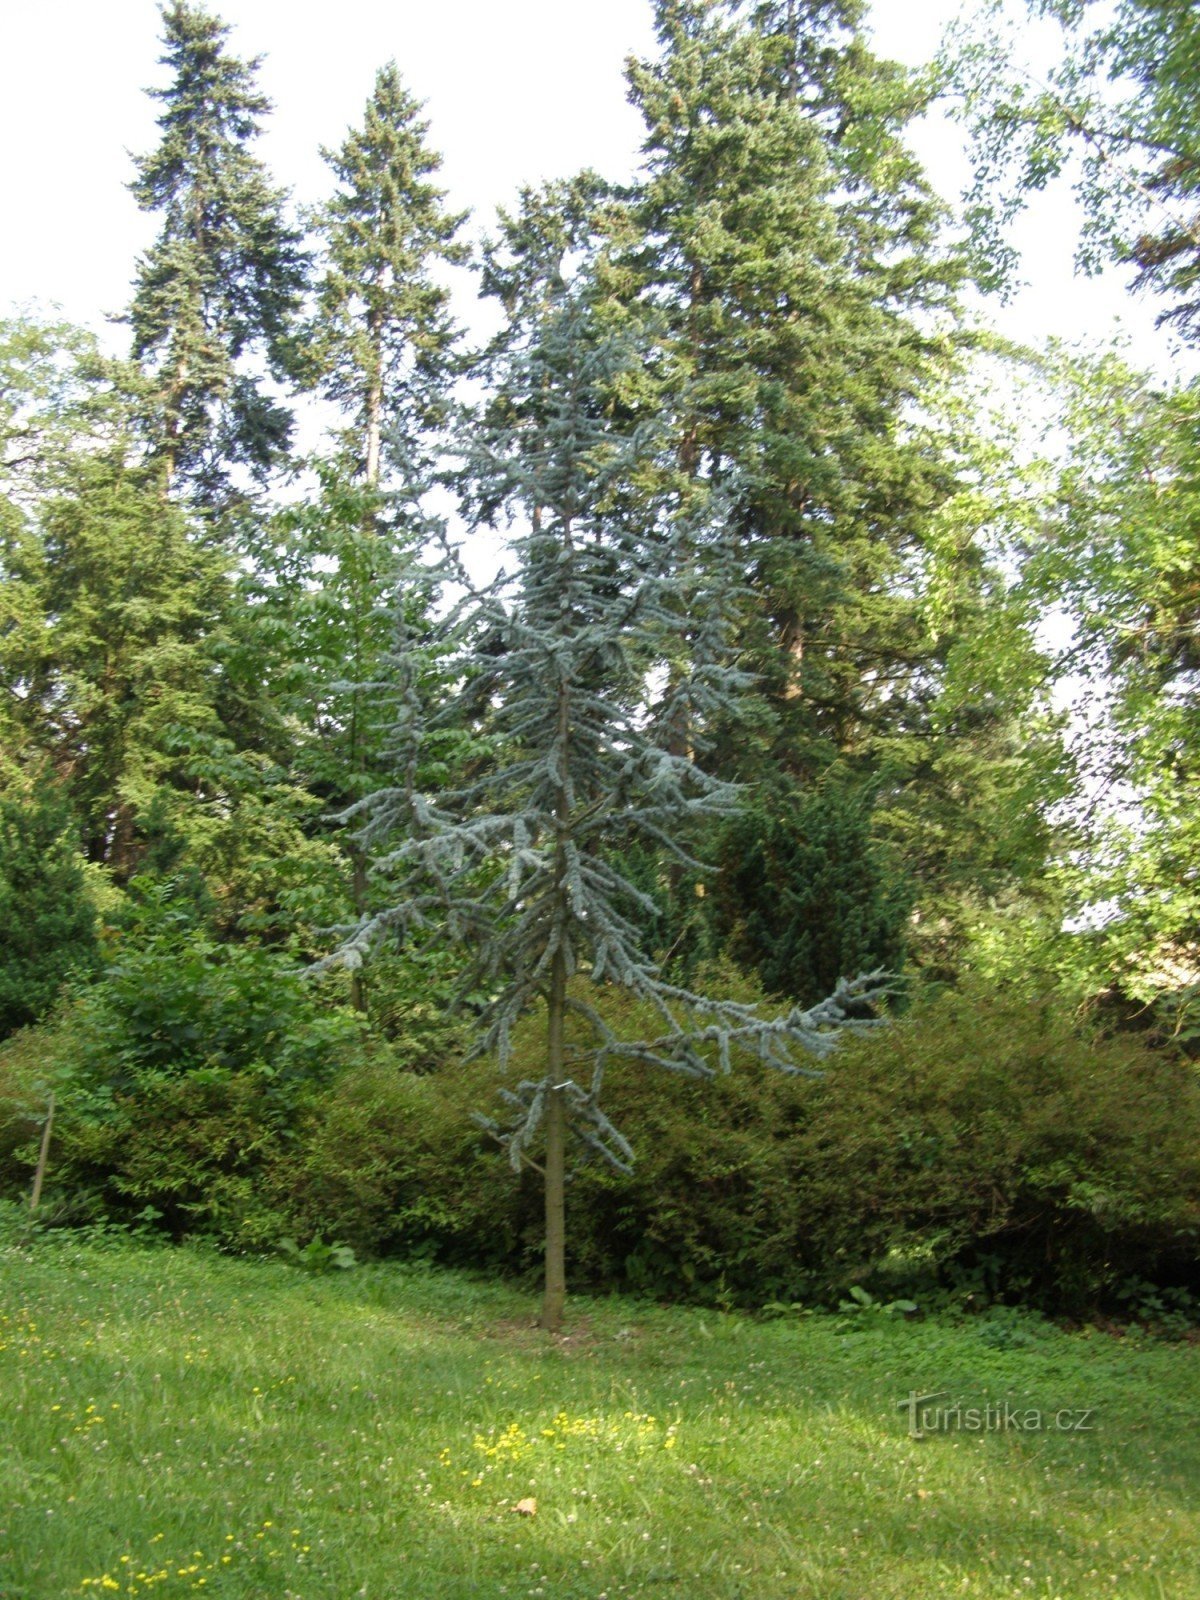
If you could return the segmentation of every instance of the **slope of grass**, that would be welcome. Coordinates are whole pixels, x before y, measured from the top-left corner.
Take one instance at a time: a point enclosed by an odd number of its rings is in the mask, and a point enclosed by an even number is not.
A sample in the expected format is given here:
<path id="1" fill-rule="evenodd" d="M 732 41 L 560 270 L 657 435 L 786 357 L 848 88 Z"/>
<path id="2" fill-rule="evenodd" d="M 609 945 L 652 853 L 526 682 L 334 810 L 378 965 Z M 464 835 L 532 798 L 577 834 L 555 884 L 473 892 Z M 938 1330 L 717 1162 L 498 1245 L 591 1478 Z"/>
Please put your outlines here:
<path id="1" fill-rule="evenodd" d="M 861 1314 L 763 1321 L 617 1301 L 572 1302 L 570 1336 L 554 1344 L 532 1329 L 533 1302 L 513 1289 L 450 1273 L 390 1264 L 316 1279 L 283 1264 L 235 1261 L 189 1251 L 47 1238 L 0 1251 L 0 1597 L 11 1600 L 111 1594 L 310 1600 L 533 1596 L 588 1600 L 643 1595 L 850 1600 L 919 1596 L 1180 1597 L 1200 1595 L 1198 1350 L 1063 1332 L 1033 1320 L 994 1318 L 953 1326 Z M 950 1429 L 914 1439 L 898 1403 L 911 1391 L 947 1391 L 943 1405 L 1040 1407 L 1044 1428 Z M 1044 1426 L 1069 1407 L 1071 1428 Z"/>

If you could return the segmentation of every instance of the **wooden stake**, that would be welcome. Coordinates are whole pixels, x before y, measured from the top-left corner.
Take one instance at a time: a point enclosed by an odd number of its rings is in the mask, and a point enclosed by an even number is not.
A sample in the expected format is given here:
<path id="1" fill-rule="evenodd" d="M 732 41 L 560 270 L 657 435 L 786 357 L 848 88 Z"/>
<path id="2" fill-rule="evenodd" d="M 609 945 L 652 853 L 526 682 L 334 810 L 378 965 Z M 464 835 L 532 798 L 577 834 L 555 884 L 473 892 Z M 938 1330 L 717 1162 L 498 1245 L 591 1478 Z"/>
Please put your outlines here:
<path id="1" fill-rule="evenodd" d="M 53 1091 L 49 1098 L 48 1107 L 43 1129 L 39 1154 L 30 1201 L 30 1212 L 35 1212 L 39 1205 L 47 1163 L 55 1110 L 55 1097 Z"/>

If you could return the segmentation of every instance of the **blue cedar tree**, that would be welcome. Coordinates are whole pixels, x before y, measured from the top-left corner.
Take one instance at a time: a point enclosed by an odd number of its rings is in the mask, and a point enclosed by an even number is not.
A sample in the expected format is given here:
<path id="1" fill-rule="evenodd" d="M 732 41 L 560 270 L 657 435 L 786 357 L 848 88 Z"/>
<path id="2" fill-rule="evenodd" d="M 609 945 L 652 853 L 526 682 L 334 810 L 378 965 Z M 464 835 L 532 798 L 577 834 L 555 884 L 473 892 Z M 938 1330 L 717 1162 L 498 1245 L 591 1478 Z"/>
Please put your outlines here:
<path id="1" fill-rule="evenodd" d="M 531 337 L 507 355 L 500 391 L 477 426 L 463 467 L 472 502 L 511 520 L 516 571 L 511 587 L 468 596 L 456 613 L 458 660 L 443 670 L 488 684 L 495 757 L 458 788 L 426 795 L 410 780 L 372 796 L 359 810 L 365 848 L 385 847 L 377 867 L 394 878 L 393 905 L 361 925 L 353 950 L 388 929 L 406 936 L 445 926 L 474 953 L 471 987 L 491 994 L 478 1045 L 507 1061 L 513 1027 L 532 1008 L 544 1006 L 547 1020 L 547 1072 L 505 1091 L 512 1118 L 499 1132 L 517 1166 L 543 1124 L 546 1142 L 546 1327 L 560 1326 L 565 1292 L 563 1182 L 567 1136 L 620 1165 L 632 1152 L 600 1104 L 605 1070 L 612 1060 L 631 1060 L 699 1076 L 728 1066 L 735 1045 L 786 1071 L 802 1071 L 801 1056 L 827 1054 L 840 1026 L 857 1026 L 854 1003 L 881 987 L 879 975 L 846 984 L 819 1006 L 767 1020 L 749 1006 L 696 994 L 666 981 L 644 947 L 641 926 L 652 905 L 620 869 L 620 850 L 641 841 L 694 869 L 680 838 L 691 820 L 728 812 L 735 792 L 698 763 L 706 732 L 744 682 L 727 661 L 727 635 L 736 585 L 717 500 L 626 493 L 663 446 L 653 432 L 615 419 L 607 397 L 638 365 L 638 350 L 606 330 L 585 288 L 554 291 Z M 587 996 L 588 985 L 615 983 L 653 1008 L 661 1027 L 651 1038 L 618 1038 Z M 397 730 L 396 753 L 412 774 L 425 728 L 417 696 L 410 696 Z M 689 656 L 669 678 L 666 696 L 652 688 L 675 654 L 681 608 L 692 621 Z M 691 732 L 691 750 L 678 752 L 672 735 L 682 713 Z"/>

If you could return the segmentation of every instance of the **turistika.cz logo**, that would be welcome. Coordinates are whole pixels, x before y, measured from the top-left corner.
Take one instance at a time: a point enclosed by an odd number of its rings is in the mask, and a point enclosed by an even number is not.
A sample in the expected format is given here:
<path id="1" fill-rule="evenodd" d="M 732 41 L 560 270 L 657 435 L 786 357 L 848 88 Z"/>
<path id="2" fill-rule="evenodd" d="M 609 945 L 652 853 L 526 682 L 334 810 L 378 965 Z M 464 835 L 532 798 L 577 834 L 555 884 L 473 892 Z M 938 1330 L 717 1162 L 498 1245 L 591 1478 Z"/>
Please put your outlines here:
<path id="1" fill-rule="evenodd" d="M 920 1439 L 931 1433 L 1036 1432 L 1089 1432 L 1095 1429 L 1095 1408 L 1074 1407 L 1045 1410 L 1008 1401 L 969 1406 L 961 1403 L 943 1404 L 950 1391 L 911 1392 L 897 1404 L 897 1409 L 908 1413 L 908 1436 Z"/>

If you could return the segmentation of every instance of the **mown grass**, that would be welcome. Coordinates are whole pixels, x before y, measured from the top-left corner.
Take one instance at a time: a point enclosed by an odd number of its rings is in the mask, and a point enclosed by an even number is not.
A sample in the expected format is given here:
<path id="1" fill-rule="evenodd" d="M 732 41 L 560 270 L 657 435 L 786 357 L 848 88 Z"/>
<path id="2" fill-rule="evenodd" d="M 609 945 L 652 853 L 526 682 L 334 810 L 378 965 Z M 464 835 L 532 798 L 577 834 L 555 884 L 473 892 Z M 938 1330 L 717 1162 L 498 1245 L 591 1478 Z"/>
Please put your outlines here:
<path id="1" fill-rule="evenodd" d="M 1182 1597 L 1200 1595 L 1200 1439 L 1196 1435 L 1198 1350 L 1061 1330 L 1030 1319 L 981 1318 L 962 1325 L 894 1320 L 873 1312 L 764 1321 L 622 1301 L 573 1301 L 570 1337 L 553 1343 L 532 1328 L 533 1301 L 514 1289 L 435 1269 L 387 1265 L 313 1279 L 284 1264 L 229 1260 L 196 1251 L 44 1238 L 0 1252 L 0 1597 L 11 1600 L 111 1594 L 306 1600 L 545 1596 L 569 1600 L 661 1595 L 842 1600 L 937 1596 Z M 1093 1410 L 1087 1431 L 953 1432 L 912 1439 L 897 1403 L 911 1390 L 943 1390 L 964 1404 Z M 536 1515 L 513 1510 L 533 1497 Z"/>

